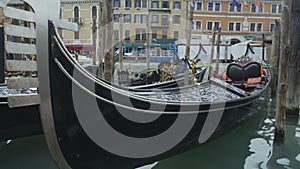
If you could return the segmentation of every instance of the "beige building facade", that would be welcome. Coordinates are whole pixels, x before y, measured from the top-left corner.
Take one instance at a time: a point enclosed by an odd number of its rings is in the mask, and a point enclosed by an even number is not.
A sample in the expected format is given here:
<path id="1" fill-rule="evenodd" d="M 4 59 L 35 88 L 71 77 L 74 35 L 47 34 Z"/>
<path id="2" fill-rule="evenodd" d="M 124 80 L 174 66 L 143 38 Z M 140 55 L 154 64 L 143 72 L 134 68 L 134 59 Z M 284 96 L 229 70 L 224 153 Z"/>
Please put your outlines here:
<path id="1" fill-rule="evenodd" d="M 276 18 L 277 19 L 281 19 L 282 5 L 282 0 L 259 0 L 258 2 L 255 0 L 236 0 L 237 4 L 233 4 L 233 0 L 194 0 L 193 30 L 192 34 L 192 38 L 202 40 L 208 37 L 210 37 L 214 28 L 221 28 L 223 37 L 240 37 L 240 40 L 243 40 L 242 37 L 245 37 L 246 39 L 264 34 L 267 36 L 271 35 L 274 28 Z"/>
<path id="2" fill-rule="evenodd" d="M 151 44 L 150 48 L 154 48 L 159 43 L 164 43 L 161 47 L 168 48 L 169 44 L 174 44 L 175 39 L 185 39 L 186 35 L 186 24 L 187 2 L 184 0 L 126 0 L 113 0 L 114 16 L 114 27 L 113 40 L 117 47 L 120 39 L 122 36 L 125 53 L 136 52 L 145 49 L 146 38 L 148 33 Z M 61 17 L 70 21 L 78 23 L 79 27 L 79 32 L 62 31 L 62 35 L 63 39 L 68 48 L 72 50 L 79 50 L 88 51 L 92 50 L 92 29 L 93 17 L 99 18 L 99 0 L 61 0 Z M 97 36 L 97 42 L 96 46 L 98 46 L 99 40 Z M 98 18 L 96 24 L 98 27 Z"/>

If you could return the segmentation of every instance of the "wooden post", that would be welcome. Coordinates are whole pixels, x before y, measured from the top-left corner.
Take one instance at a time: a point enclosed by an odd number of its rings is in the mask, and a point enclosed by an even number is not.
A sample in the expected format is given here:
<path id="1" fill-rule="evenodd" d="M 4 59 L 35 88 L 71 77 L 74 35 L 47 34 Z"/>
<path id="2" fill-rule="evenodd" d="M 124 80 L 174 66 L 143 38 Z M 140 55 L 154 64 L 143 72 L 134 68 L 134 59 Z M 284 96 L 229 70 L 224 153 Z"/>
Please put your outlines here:
<path id="1" fill-rule="evenodd" d="M 299 76 L 300 68 L 300 12 L 299 14 L 300 6 L 300 1 L 298 0 L 293 0 L 291 5 L 290 28 L 291 32 L 290 33 L 290 40 L 291 54 L 288 58 L 288 83 L 289 87 L 287 90 L 287 99 L 286 103 L 287 109 L 287 114 L 292 115 L 299 115 L 300 93 L 300 80 Z"/>
<path id="2" fill-rule="evenodd" d="M 98 46 L 99 44 L 98 59 L 99 60 L 98 67 L 98 77 L 103 78 L 103 71 L 104 73 L 103 66 L 103 62 L 105 47 L 106 31 L 105 27 L 106 19 L 106 6 L 104 1 L 102 0 L 100 1 L 100 5 L 99 18 L 98 16 L 99 22 L 99 27 L 98 25 L 99 31 L 98 30 L 99 36 L 99 41 Z"/>
<path id="3" fill-rule="evenodd" d="M 193 16 L 193 10 L 192 5 L 191 3 L 193 2 L 187 1 L 187 11 L 188 9 L 187 18 L 188 16 L 187 20 L 187 24 L 186 35 L 187 36 L 186 49 L 185 59 L 187 59 L 187 61 L 190 57 L 190 53 L 191 37 L 192 24 Z"/>
<path id="4" fill-rule="evenodd" d="M 150 25 L 149 23 L 150 19 L 150 15 L 149 13 L 147 17 L 146 30 L 147 28 L 146 33 L 146 41 L 147 39 L 146 46 L 146 53 L 147 51 L 146 55 L 147 69 L 147 73 L 150 73 L 150 31 L 151 33 L 150 29 Z"/>
<path id="5" fill-rule="evenodd" d="M 219 28 L 218 30 L 217 39 L 217 43 L 216 41 L 217 45 L 217 51 L 216 56 L 217 54 L 216 58 L 215 71 L 218 75 L 219 71 L 219 67 L 220 57 L 220 46 L 221 32 L 221 28 Z"/>
<path id="6" fill-rule="evenodd" d="M 119 66 L 120 71 L 123 71 L 123 17 L 121 16 L 119 18 L 119 28 L 120 32 L 119 39 L 119 60 L 120 68 Z M 121 15 L 123 14 L 119 14 Z"/>
<path id="7" fill-rule="evenodd" d="M 4 70 L 5 60 L 4 43 L 4 30 L 1 24 L 0 27 L 0 84 L 3 83 L 5 83 L 5 74 Z"/>
<path id="8" fill-rule="evenodd" d="M 281 45 L 279 63 L 279 77 L 278 75 L 279 82 L 277 92 L 276 113 L 276 121 L 275 140 L 280 140 L 284 138 L 284 127 L 285 123 L 284 123 L 286 111 L 286 101 L 287 81 L 287 60 L 290 54 L 289 42 L 290 28 L 289 11 L 288 7 L 285 6 L 283 10 L 282 16 Z"/>
<path id="9" fill-rule="evenodd" d="M 214 53 L 215 39 L 216 34 L 216 30 L 214 28 L 211 42 L 211 53 L 210 60 L 209 69 L 208 80 L 210 80 L 210 79 L 213 75 L 214 71 L 213 73 L 213 65 L 212 67 Z"/>
<path id="10" fill-rule="evenodd" d="M 278 80 L 278 68 L 279 64 L 280 46 L 281 26 L 281 22 L 278 18 L 278 20 L 275 20 L 275 25 L 273 33 L 272 47 L 271 56 L 271 78 L 272 76 L 271 83 L 272 83 L 271 88 L 271 97 L 275 97 L 277 88 Z"/>
<path id="11" fill-rule="evenodd" d="M 92 70 L 94 70 L 94 66 L 96 65 L 96 42 L 97 34 L 96 36 L 97 30 L 96 22 L 96 18 L 94 15 L 93 19 L 92 30 L 92 41 L 93 45 L 92 58 Z"/>
<path id="12" fill-rule="evenodd" d="M 265 61 L 265 34 L 262 34 L 262 60 Z M 268 60 L 268 62 L 269 62 L 269 61 Z"/>
<path id="13" fill-rule="evenodd" d="M 104 63 L 105 63 L 104 72 L 104 79 L 110 82 L 113 82 L 113 72 L 114 66 L 113 64 L 114 52 L 113 35 L 113 29 L 114 31 L 113 22 L 113 1 L 109 0 L 105 0 L 106 4 L 107 13 L 106 22 L 106 37 L 110 37 L 108 38 L 106 38 L 106 43 Z"/>
<path id="14" fill-rule="evenodd" d="M 228 45 L 226 43 L 225 50 L 225 63 L 229 62 L 228 61 Z"/>

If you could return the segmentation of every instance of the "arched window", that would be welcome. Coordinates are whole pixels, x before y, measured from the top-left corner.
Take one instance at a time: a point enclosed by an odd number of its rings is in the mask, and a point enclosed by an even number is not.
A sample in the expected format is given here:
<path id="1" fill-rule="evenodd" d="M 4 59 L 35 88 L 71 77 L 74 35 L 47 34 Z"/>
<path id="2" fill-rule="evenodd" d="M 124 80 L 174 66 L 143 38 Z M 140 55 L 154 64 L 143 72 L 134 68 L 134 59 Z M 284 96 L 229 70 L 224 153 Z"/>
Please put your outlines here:
<path id="1" fill-rule="evenodd" d="M 79 20 L 79 9 L 76 5 L 76 7 L 74 7 L 74 20 L 77 24 Z"/>
<path id="2" fill-rule="evenodd" d="M 97 18 L 97 8 L 98 7 L 94 6 L 92 8 L 92 18 Z"/>
<path id="3" fill-rule="evenodd" d="M 79 23 L 79 9 L 76 5 L 76 7 L 74 7 L 74 21 L 75 23 Z M 74 39 L 79 39 L 79 30 L 78 32 L 74 32 Z"/>

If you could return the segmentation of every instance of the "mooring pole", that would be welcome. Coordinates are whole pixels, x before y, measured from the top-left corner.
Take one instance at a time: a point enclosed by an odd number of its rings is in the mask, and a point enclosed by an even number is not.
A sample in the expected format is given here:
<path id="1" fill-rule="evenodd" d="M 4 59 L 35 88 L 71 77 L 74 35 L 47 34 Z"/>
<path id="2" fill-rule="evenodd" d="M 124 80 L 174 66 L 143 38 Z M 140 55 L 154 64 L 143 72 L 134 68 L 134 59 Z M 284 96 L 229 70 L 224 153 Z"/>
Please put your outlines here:
<path id="1" fill-rule="evenodd" d="M 119 33 L 120 31 L 119 40 L 119 64 L 120 68 L 119 66 L 120 71 L 123 71 L 123 17 L 121 16 L 119 18 L 119 31 L 120 29 Z M 123 14 L 119 14 L 121 15 Z"/>
<path id="2" fill-rule="evenodd" d="M 97 30 L 96 22 L 96 18 L 94 15 L 93 19 L 92 28 L 92 41 L 93 45 L 92 58 L 92 71 L 93 73 L 96 71 L 94 71 L 96 64 L 96 42 L 97 34 L 96 36 Z"/>
<path id="3" fill-rule="evenodd" d="M 215 71 L 218 75 L 219 71 L 219 67 L 220 57 L 220 46 L 221 32 L 221 28 L 219 28 L 218 30 L 217 39 L 217 43 L 216 41 L 217 45 L 217 51 L 216 56 L 217 54 L 216 58 Z"/>
<path id="4" fill-rule="evenodd" d="M 2 26 L 0 24 L 0 84 L 3 83 L 5 83 L 5 74 L 4 70 L 5 60 L 4 43 L 4 31 Z"/>
<path id="5" fill-rule="evenodd" d="M 300 98 L 300 80 L 299 76 L 300 68 L 300 24 L 300 1 L 298 0 L 293 0 L 291 3 L 290 12 L 291 10 L 290 23 L 291 27 L 290 28 L 291 32 L 289 33 L 293 36 L 290 36 L 290 40 L 291 54 L 288 58 L 288 79 L 289 87 L 287 90 L 287 101 L 286 105 L 287 109 L 287 115 L 294 115 L 298 116 L 299 114 Z"/>
<path id="6" fill-rule="evenodd" d="M 276 121 L 275 140 L 280 140 L 284 138 L 284 131 L 286 108 L 286 101 L 287 81 L 287 60 L 290 55 L 289 40 L 290 30 L 290 26 L 289 9 L 286 5 L 283 10 L 282 16 L 281 45 L 279 63 L 279 74 L 278 78 L 279 80 L 277 92 L 276 111 Z"/>
<path id="7" fill-rule="evenodd" d="M 208 80 L 210 80 L 210 79 L 213 75 L 213 65 L 212 67 L 214 53 L 215 39 L 216 34 L 216 30 L 214 28 L 213 33 L 211 41 L 211 53 L 210 60 L 209 69 Z"/>
<path id="8" fill-rule="evenodd" d="M 265 34 L 262 34 L 262 60 L 265 61 L 266 61 L 265 58 Z M 269 61 L 268 60 L 268 62 L 269 62 Z"/>
<path id="9" fill-rule="evenodd" d="M 272 77 L 271 82 L 272 83 L 271 88 L 271 96 L 272 98 L 275 97 L 277 88 L 278 80 L 278 68 L 279 64 L 280 46 L 281 26 L 281 22 L 278 18 L 276 21 L 275 19 L 275 24 L 273 34 L 272 46 L 271 57 L 271 62 L 270 62 L 272 66 L 271 69 L 271 73 Z"/>

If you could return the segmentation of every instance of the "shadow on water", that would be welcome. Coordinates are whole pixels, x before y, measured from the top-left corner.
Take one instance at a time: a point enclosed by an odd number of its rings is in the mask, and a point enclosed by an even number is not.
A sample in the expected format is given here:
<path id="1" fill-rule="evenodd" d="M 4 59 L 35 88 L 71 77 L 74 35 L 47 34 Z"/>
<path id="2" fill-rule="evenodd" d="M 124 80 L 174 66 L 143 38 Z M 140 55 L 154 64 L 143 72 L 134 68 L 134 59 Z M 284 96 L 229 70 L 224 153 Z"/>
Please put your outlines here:
<path id="1" fill-rule="evenodd" d="M 300 124 L 297 118 L 292 118 L 288 117 L 286 120 L 285 139 L 282 143 L 274 143 L 274 121 L 275 106 L 274 101 L 267 104 L 263 107 L 253 104 L 251 109 L 259 112 L 241 126 L 227 134 L 204 145 L 185 153 L 180 154 L 151 165 L 139 168 L 140 169 L 197 169 L 201 168 L 210 169 L 300 169 Z M 58 169 L 52 160 L 48 150 L 43 136 L 35 136 L 31 137 L 13 140 L 9 143 L 4 142 L 0 142 L 0 169 Z"/>

